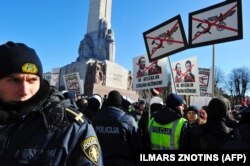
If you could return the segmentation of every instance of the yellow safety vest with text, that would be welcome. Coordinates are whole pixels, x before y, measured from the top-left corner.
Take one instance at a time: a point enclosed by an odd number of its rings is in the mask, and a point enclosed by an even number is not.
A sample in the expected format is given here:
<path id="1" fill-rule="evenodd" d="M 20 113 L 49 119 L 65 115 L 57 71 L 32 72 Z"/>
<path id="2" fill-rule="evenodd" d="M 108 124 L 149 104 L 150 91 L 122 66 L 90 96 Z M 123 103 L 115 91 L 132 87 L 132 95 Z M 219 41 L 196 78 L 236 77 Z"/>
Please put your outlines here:
<path id="1" fill-rule="evenodd" d="M 179 143 L 181 131 L 182 127 L 186 120 L 185 118 L 181 118 L 174 121 L 170 123 L 166 124 L 163 125 L 156 122 L 155 122 L 154 118 L 152 118 L 149 123 L 148 128 L 150 139 L 151 145 L 151 149 L 154 150 L 174 150 L 179 149 Z"/>

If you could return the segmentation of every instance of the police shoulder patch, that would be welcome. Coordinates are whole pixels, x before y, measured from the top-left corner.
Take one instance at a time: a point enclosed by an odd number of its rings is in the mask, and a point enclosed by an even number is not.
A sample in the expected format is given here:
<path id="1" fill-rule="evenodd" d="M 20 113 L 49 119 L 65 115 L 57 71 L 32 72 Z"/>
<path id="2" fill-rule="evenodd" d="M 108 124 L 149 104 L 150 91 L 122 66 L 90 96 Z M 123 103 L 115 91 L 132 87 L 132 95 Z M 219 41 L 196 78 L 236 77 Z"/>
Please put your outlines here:
<path id="1" fill-rule="evenodd" d="M 65 108 L 66 111 L 69 116 L 73 118 L 73 119 L 77 121 L 78 124 L 80 124 L 84 123 L 84 115 L 79 111 L 73 109 L 67 108 Z"/>
<path id="2" fill-rule="evenodd" d="M 96 165 L 98 165 L 99 159 L 99 150 L 98 141 L 96 137 L 92 136 L 85 139 L 85 140 L 81 142 L 81 147 L 84 153 L 90 161 L 91 161 Z"/>

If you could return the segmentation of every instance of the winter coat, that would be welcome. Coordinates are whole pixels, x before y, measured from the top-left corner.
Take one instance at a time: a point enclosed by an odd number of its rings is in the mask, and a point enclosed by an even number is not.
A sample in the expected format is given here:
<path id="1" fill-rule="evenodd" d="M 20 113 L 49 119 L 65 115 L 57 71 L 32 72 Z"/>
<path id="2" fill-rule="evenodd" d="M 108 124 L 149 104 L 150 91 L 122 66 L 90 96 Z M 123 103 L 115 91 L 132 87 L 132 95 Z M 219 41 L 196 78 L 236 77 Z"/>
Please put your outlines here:
<path id="1" fill-rule="evenodd" d="M 27 101 L 13 104 L 8 104 L 0 103 L 0 161 L 1 165 L 49 165 L 72 165 L 76 166 L 85 165 L 103 165 L 101 150 L 94 130 L 91 124 L 84 118 L 83 114 L 76 110 L 72 109 L 68 100 L 64 100 L 63 98 L 55 88 L 50 87 L 48 83 L 44 81 L 41 86 L 37 94 Z"/>
<path id="2" fill-rule="evenodd" d="M 141 140 L 138 133 L 138 129 L 137 124 L 132 116 L 120 109 L 116 107 L 110 106 L 106 106 L 103 110 L 96 113 L 93 118 L 92 122 L 101 145 L 103 152 L 104 165 L 110 165 L 114 166 L 119 165 L 134 165 L 134 157 L 137 151 L 142 148 L 141 144 Z"/>

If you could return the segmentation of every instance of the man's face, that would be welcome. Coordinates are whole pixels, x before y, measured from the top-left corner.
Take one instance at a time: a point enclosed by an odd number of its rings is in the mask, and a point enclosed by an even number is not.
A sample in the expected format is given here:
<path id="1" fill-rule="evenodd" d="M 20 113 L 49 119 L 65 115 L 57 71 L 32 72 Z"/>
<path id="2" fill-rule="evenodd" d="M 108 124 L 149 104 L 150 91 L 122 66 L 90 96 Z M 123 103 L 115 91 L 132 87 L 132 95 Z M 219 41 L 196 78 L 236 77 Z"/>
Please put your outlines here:
<path id="1" fill-rule="evenodd" d="M 186 70 L 189 74 L 191 71 L 191 67 L 190 69 L 191 65 L 190 63 L 187 63 L 185 64 Z"/>
<path id="2" fill-rule="evenodd" d="M 145 67 L 145 62 L 146 64 L 145 59 L 146 58 L 142 58 L 140 61 L 140 65 L 139 63 L 140 67 L 139 65 L 140 69 L 144 69 Z"/>
<path id="3" fill-rule="evenodd" d="M 181 75 L 181 65 L 179 64 L 177 64 L 176 70 L 176 74 L 179 75 Z"/>
<path id="4" fill-rule="evenodd" d="M 15 73 L 0 79 L 0 100 L 6 103 L 12 102 L 16 102 L 25 101 L 29 99 L 37 93 L 40 87 L 40 77 L 36 75 L 31 74 Z"/>

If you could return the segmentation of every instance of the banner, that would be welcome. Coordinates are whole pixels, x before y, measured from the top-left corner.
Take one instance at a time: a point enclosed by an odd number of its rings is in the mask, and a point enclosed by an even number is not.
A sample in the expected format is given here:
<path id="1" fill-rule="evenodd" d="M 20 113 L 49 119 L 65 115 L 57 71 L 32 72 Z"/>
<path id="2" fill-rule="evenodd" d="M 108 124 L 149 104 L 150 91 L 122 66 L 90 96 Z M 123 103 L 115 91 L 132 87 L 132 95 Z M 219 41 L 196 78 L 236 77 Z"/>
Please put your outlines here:
<path id="1" fill-rule="evenodd" d="M 51 80 L 50 81 L 50 85 L 55 86 L 57 88 L 59 88 L 59 82 L 60 68 L 54 68 L 53 70 L 52 68 Z"/>
<path id="2" fill-rule="evenodd" d="M 192 57 L 187 59 L 186 59 L 172 63 L 171 64 L 173 72 L 174 78 L 174 82 L 172 85 L 172 89 L 174 89 L 174 85 L 175 83 L 177 93 L 180 95 L 200 95 L 199 79 L 198 70 L 197 59 L 196 57 Z"/>
<path id="3" fill-rule="evenodd" d="M 154 61 L 150 63 L 147 56 L 145 55 L 143 56 L 139 56 L 133 59 L 133 90 L 139 90 L 155 88 L 162 87 L 166 87 L 167 85 L 167 75 L 166 62 L 166 58 Z"/>
<path id="4" fill-rule="evenodd" d="M 212 86 L 211 81 L 212 81 L 211 78 L 210 72 L 211 72 L 209 68 L 198 68 L 199 72 L 199 76 L 200 90 L 200 96 L 210 96 L 211 98 L 212 94 L 211 89 L 213 89 L 209 86 Z"/>
<path id="5" fill-rule="evenodd" d="M 79 73 L 80 72 L 75 72 L 77 73 L 72 73 L 64 75 L 63 76 L 65 86 L 66 90 L 72 92 L 76 94 L 83 94 L 83 84 L 81 84 Z"/>

